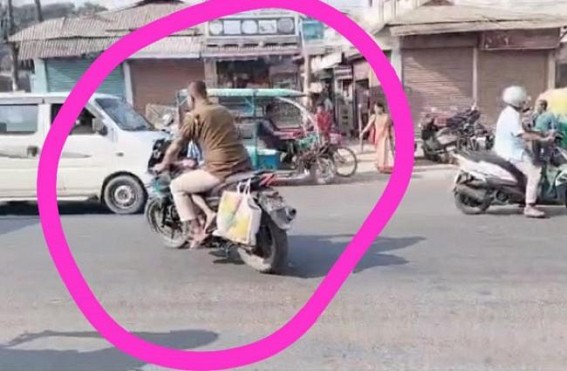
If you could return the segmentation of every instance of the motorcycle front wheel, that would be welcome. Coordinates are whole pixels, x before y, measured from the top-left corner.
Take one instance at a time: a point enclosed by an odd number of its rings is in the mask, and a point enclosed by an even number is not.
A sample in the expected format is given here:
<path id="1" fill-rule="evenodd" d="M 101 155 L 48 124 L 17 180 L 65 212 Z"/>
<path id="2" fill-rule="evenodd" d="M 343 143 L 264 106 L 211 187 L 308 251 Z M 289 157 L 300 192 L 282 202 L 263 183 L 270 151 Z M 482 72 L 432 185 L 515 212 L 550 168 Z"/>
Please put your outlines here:
<path id="1" fill-rule="evenodd" d="M 243 248 L 238 248 L 237 250 L 240 257 L 244 263 L 259 272 L 266 274 L 279 274 L 287 266 L 288 246 L 288 240 L 286 231 L 279 228 L 267 214 L 263 214 L 260 229 L 257 235 L 257 239 L 256 248 L 251 251 Z"/>
<path id="2" fill-rule="evenodd" d="M 181 249 L 187 246 L 188 241 L 190 234 L 188 229 L 183 223 L 172 221 L 168 221 L 169 226 L 164 223 L 164 214 L 166 211 L 159 199 L 151 199 L 146 205 L 144 214 L 151 230 L 155 233 L 160 236 L 165 246 L 172 249 Z"/>

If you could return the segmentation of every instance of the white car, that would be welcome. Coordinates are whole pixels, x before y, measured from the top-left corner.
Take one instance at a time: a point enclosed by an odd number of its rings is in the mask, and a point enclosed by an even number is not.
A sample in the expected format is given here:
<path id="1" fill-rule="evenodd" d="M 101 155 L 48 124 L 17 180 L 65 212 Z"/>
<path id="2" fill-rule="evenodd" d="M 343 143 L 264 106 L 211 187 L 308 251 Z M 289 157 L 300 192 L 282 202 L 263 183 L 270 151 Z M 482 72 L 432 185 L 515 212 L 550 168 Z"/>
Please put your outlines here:
<path id="1" fill-rule="evenodd" d="M 59 201 L 85 201 L 95 198 L 101 201 L 108 209 L 117 214 L 133 214 L 142 211 L 147 200 L 146 186 L 152 178 L 147 172 L 147 164 L 154 141 L 168 135 L 152 129 L 148 121 L 123 99 L 110 95 L 94 94 L 79 117 L 64 146 L 59 164 L 57 191 Z M 37 172 L 41 149 L 53 121 L 69 93 L 32 94 L 28 93 L 2 93 L 0 97 L 0 202 L 25 201 L 35 201 Z"/>

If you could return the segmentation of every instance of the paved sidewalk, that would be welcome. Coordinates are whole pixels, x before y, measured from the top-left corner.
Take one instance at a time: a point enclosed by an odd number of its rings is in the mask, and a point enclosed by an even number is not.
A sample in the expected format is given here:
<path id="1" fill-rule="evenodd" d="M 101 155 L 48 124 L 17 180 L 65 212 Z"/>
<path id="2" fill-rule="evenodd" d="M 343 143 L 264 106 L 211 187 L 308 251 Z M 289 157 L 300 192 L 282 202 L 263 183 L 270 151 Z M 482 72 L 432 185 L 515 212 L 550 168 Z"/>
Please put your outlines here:
<path id="1" fill-rule="evenodd" d="M 356 153 L 359 163 L 357 173 L 362 173 L 377 172 L 374 164 L 375 154 L 371 145 L 368 144 L 364 145 L 362 153 L 359 142 L 347 145 Z M 455 169 L 454 165 L 439 164 L 423 159 L 419 152 L 419 145 L 416 154 L 414 172 L 435 171 L 451 170 Z"/>

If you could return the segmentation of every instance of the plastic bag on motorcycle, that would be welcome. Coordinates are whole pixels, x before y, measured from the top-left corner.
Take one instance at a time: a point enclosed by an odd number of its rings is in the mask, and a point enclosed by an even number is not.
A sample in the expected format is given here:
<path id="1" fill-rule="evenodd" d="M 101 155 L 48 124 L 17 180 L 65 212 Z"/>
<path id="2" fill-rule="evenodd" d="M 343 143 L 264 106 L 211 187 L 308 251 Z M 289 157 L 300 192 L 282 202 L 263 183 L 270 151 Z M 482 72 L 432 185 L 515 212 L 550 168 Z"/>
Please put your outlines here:
<path id="1" fill-rule="evenodd" d="M 239 185 L 236 192 L 232 191 L 224 191 L 220 200 L 217 217 L 217 229 L 214 233 L 215 236 L 221 237 L 236 243 L 252 246 L 256 246 L 256 235 L 260 227 L 262 211 L 253 198 L 250 193 L 250 182 Z"/>

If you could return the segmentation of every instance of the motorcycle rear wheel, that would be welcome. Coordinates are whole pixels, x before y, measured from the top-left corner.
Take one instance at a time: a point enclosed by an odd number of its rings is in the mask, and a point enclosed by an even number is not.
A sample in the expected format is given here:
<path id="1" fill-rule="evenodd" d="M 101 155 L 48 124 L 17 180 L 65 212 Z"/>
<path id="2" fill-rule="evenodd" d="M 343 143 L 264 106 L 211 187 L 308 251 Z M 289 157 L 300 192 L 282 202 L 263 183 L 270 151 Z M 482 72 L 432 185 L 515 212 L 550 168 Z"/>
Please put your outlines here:
<path id="1" fill-rule="evenodd" d="M 490 201 L 488 200 L 481 202 L 475 200 L 462 193 L 458 192 L 454 192 L 454 199 L 456 207 L 465 215 L 480 215 L 485 213 L 489 209 L 490 205 Z"/>
<path id="2" fill-rule="evenodd" d="M 153 232 L 160 236 L 165 246 L 171 249 L 181 249 L 187 247 L 188 240 L 190 235 L 189 231 L 184 224 L 180 224 L 179 227 L 172 231 L 171 228 L 162 225 L 163 212 L 164 212 L 160 200 L 154 199 L 149 201 L 146 205 L 144 214 L 150 227 Z"/>
<path id="3" fill-rule="evenodd" d="M 257 236 L 257 247 L 251 252 L 243 248 L 238 248 L 237 252 L 244 263 L 259 272 L 265 274 L 280 274 L 287 265 L 288 247 L 288 240 L 286 231 L 279 228 L 267 214 L 263 214 L 262 219 L 261 226 Z"/>

